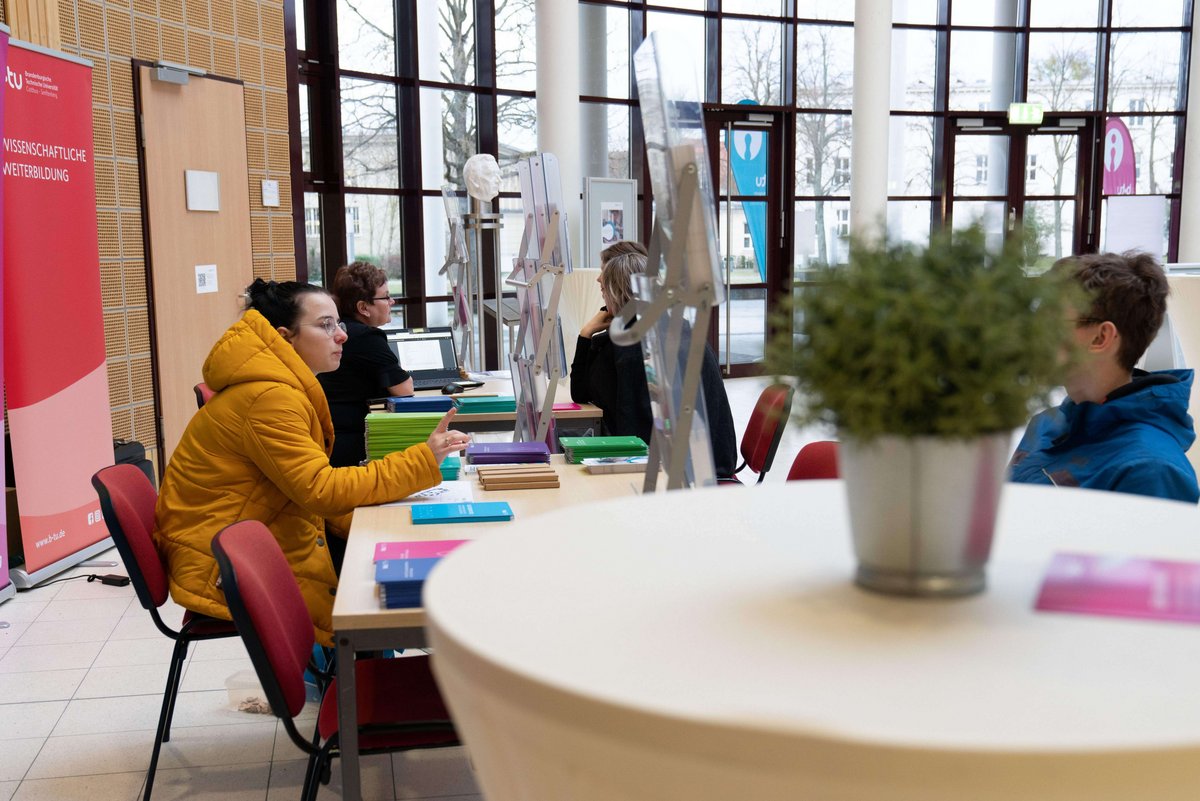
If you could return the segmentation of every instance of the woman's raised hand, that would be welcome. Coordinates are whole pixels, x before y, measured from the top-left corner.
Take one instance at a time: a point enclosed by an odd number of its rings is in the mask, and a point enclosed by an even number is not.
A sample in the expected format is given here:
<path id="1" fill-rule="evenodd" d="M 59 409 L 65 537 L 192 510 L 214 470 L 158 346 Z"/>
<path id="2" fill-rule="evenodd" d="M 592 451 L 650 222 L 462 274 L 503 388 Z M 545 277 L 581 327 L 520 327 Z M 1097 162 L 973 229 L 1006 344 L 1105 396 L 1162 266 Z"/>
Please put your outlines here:
<path id="1" fill-rule="evenodd" d="M 449 429 L 449 424 L 456 413 L 456 409 L 451 409 L 445 414 L 427 440 L 427 444 L 439 465 L 446 456 L 452 453 L 460 451 L 468 445 L 470 441 L 469 436 L 462 432 Z"/>

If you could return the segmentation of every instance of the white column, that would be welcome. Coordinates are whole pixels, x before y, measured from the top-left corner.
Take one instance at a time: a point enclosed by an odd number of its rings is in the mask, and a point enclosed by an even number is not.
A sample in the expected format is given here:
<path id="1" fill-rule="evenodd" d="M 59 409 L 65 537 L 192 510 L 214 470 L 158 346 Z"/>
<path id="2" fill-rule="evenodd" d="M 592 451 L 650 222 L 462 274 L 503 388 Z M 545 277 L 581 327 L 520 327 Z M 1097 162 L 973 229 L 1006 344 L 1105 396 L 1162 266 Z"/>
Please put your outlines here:
<path id="1" fill-rule="evenodd" d="M 574 0 L 536 0 L 536 56 L 537 68 L 536 101 L 539 151 L 553 153 L 558 159 L 566 208 L 573 261 L 579 263 L 582 179 L 581 175 L 579 45 L 579 4 Z"/>
<path id="2" fill-rule="evenodd" d="M 1178 262 L 1200 262 L 1200 226 L 1196 222 L 1200 217 L 1200 36 L 1193 34 L 1191 46 L 1190 69 L 1185 141 L 1184 164 L 1181 192 L 1181 219 Z"/>
<path id="3" fill-rule="evenodd" d="M 887 198 L 892 7 L 891 0 L 855 0 L 854 86 L 853 90 L 852 125 L 850 226 L 853 234 L 868 239 L 877 239 L 883 237 L 887 206 Z"/>

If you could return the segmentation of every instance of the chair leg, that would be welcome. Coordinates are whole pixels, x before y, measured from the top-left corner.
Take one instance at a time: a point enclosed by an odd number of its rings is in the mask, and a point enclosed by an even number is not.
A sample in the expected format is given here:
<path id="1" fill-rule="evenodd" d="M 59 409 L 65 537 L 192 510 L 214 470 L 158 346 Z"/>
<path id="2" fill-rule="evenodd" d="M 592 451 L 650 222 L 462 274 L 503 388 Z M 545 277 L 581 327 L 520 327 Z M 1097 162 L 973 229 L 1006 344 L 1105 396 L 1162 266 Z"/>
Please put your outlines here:
<path id="1" fill-rule="evenodd" d="M 320 785 L 319 779 L 322 763 L 326 761 L 326 757 L 323 751 L 318 750 L 310 755 L 306 768 L 305 778 L 300 801 L 315 801 Z"/>
<path id="2" fill-rule="evenodd" d="M 169 742 L 175 707 L 179 688 L 190 642 L 186 640 L 178 640 L 173 651 L 172 658 L 175 668 L 173 687 L 169 687 L 169 705 L 166 709 L 165 727 L 162 742 Z"/>
<path id="3" fill-rule="evenodd" d="M 187 642 L 177 640 L 172 655 L 157 729 L 148 770 L 143 801 L 150 801 L 158 761 L 162 744 L 169 740 L 170 725 L 181 676 L 183 663 L 187 648 Z"/>

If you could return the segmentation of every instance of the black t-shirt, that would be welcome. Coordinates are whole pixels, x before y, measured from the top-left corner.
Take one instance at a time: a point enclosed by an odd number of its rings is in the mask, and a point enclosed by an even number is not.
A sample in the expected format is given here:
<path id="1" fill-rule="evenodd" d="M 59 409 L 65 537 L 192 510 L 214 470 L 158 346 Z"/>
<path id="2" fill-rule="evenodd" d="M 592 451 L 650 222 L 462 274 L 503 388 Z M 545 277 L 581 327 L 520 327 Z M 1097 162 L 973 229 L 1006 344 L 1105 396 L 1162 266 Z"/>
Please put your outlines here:
<path id="1" fill-rule="evenodd" d="M 330 462 L 334 466 L 356 465 L 365 457 L 364 420 L 368 410 L 368 400 L 388 395 L 388 388 L 407 380 L 410 374 L 401 367 L 382 330 L 356 321 L 346 321 L 348 338 L 343 345 L 342 359 L 337 371 L 317 375 L 328 400 L 335 433 L 334 452 Z"/>

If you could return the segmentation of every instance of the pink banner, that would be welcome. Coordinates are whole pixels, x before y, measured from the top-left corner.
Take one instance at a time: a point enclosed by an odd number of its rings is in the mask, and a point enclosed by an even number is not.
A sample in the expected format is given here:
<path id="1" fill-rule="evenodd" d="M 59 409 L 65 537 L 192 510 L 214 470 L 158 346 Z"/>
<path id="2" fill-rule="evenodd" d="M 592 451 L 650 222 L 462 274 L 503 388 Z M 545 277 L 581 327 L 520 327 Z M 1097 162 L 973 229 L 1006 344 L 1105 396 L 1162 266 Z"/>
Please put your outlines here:
<path id="1" fill-rule="evenodd" d="M 0 498 L 0 590 L 10 584 L 9 573 L 6 516 L 6 503 L 4 498 Z M 0 70 L 7 78 L 10 73 L 7 63 L 7 56 L 9 35 L 0 30 Z M 2 330 L 3 310 L 3 248 L 0 248 L 0 330 Z M 4 97 L 7 92 L 0 92 L 0 131 L 3 131 L 4 115 Z M 4 219 L 3 214 L 4 185 L 0 181 L 0 222 Z M 3 348 L 0 348 L 0 383 L 3 383 L 4 371 Z M 6 479 L 4 463 L 0 463 L 0 478 Z M 4 165 L 4 153 L 0 149 L 0 171 Z M 7 487 L 7 480 L 3 483 Z"/>
<path id="2" fill-rule="evenodd" d="M 90 479 L 95 471 L 114 462 L 99 267 L 93 158 L 92 81 L 90 64 L 13 41 L 8 53 L 4 129 L 4 206 L 3 345 L 9 424 L 26 572 L 31 574 L 108 537 Z M 47 317 L 47 303 L 63 310 L 63 315 Z"/>
<path id="3" fill-rule="evenodd" d="M 1103 163 L 1103 194 L 1108 195 L 1131 195 L 1136 193 L 1136 158 L 1132 138 L 1128 129 L 1120 118 L 1111 118 L 1107 121 L 1102 149 Z"/>

